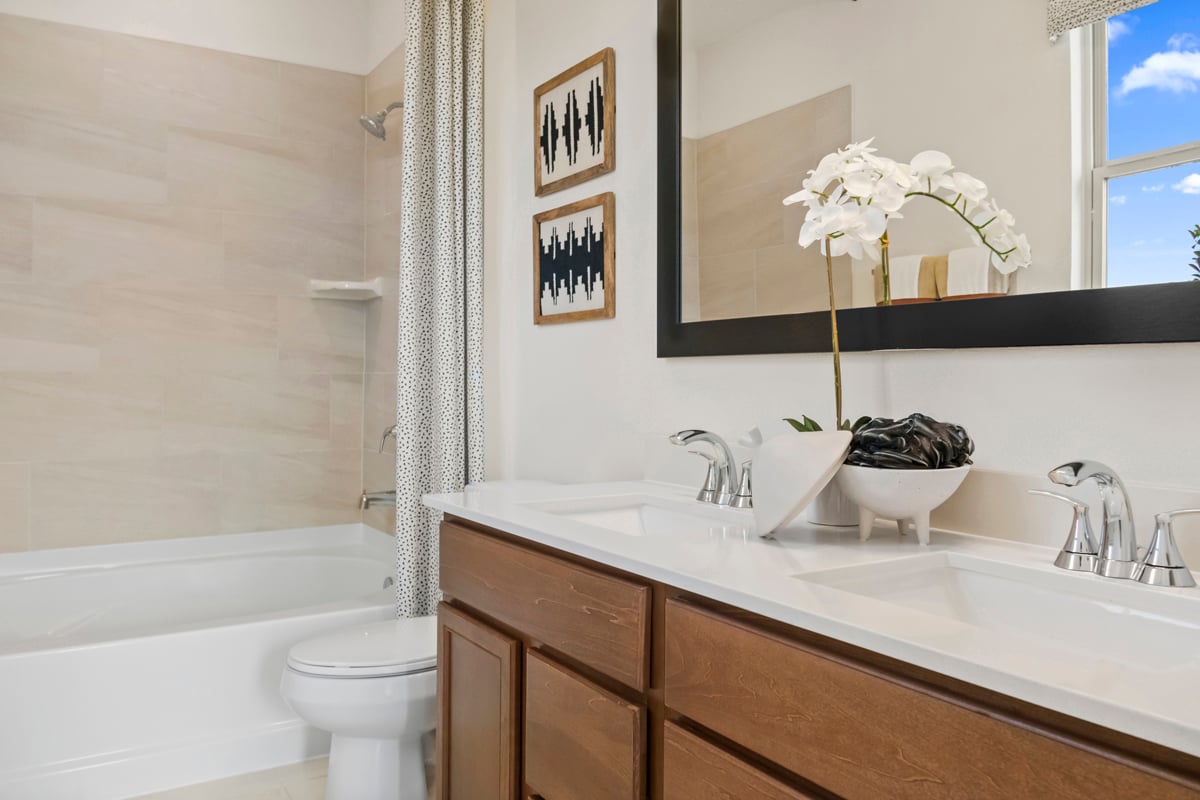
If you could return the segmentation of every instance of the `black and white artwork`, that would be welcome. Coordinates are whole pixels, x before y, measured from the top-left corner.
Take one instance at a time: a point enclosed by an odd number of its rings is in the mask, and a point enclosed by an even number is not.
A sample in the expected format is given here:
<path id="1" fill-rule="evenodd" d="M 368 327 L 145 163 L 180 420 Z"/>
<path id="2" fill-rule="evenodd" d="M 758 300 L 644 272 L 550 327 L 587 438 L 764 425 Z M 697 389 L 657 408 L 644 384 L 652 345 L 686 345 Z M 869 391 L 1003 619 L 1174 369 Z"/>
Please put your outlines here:
<path id="1" fill-rule="evenodd" d="M 613 259 L 614 247 L 612 226 L 613 196 L 609 193 L 535 216 L 535 323 L 575 321 L 613 316 Z"/>
<path id="2" fill-rule="evenodd" d="M 611 170 L 615 163 L 615 149 L 611 138 L 614 113 L 613 92 L 613 52 L 608 49 L 574 67 L 535 90 L 535 192 L 540 195 L 570 187 Z"/>

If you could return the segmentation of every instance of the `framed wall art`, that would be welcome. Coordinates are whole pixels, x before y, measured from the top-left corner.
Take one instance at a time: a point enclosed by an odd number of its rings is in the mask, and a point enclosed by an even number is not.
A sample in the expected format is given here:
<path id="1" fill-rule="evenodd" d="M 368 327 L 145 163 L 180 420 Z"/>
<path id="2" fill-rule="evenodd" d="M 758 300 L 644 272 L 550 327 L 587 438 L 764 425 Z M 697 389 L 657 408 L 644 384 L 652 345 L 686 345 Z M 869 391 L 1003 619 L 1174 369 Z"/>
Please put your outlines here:
<path id="1" fill-rule="evenodd" d="M 612 48 L 606 48 L 534 89 L 534 171 L 535 195 L 541 196 L 574 186 L 615 169 L 615 57 Z"/>
<path id="2" fill-rule="evenodd" d="M 537 214 L 533 217 L 534 273 L 534 324 L 571 322 L 615 317 L 615 197 L 609 192 Z"/>

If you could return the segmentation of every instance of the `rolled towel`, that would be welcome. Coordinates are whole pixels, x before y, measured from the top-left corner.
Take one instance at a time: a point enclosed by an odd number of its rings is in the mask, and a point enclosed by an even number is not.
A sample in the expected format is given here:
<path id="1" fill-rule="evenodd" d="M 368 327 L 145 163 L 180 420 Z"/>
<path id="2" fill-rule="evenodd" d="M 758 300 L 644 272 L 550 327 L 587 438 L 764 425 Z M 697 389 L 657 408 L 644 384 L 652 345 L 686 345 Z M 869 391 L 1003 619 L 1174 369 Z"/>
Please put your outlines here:
<path id="1" fill-rule="evenodd" d="M 985 247 L 971 247 L 952 251 L 949 256 L 947 291 L 946 296 L 951 297 L 955 296 L 984 294 L 996 291 L 992 286 L 992 270 L 990 260 L 991 252 Z"/>
<path id="2" fill-rule="evenodd" d="M 920 298 L 920 277 L 922 256 L 903 256 L 889 259 L 889 267 L 891 287 L 891 296 L 892 300 L 915 299 Z M 882 266 L 876 266 L 876 272 L 878 289 L 877 293 L 879 301 L 883 299 L 882 287 Z"/>

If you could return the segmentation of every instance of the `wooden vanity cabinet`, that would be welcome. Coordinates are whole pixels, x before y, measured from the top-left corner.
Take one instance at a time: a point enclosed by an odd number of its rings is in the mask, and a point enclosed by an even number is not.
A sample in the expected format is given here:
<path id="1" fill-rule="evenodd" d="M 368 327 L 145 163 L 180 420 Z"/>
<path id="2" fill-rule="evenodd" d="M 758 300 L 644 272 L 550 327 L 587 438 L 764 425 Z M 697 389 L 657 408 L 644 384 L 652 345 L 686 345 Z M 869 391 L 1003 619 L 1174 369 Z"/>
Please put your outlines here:
<path id="1" fill-rule="evenodd" d="M 442 525 L 439 678 L 439 796 L 443 800 L 1002 800 L 1101 800 L 1123 798 L 1200 800 L 1200 759 L 660 584 L 452 518 Z"/>

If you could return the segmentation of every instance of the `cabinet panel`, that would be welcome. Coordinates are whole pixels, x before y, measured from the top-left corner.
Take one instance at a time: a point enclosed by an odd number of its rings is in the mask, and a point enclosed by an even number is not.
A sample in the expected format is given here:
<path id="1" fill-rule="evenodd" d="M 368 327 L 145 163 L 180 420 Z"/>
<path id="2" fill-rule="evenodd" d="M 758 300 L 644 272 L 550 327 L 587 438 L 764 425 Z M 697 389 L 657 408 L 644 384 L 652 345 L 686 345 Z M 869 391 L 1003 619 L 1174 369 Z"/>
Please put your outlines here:
<path id="1" fill-rule="evenodd" d="M 1153 797 L 1157 800 L 1197 799 L 1194 791 L 1120 763 L 835 660 L 806 647 L 729 620 L 713 612 L 673 601 L 666 604 L 666 706 L 848 800 L 966 798 L 981 800 L 1021 797 L 1052 797 L 1058 800 L 1096 800 L 1100 798 Z"/>
<path id="2" fill-rule="evenodd" d="M 614 577 L 445 522 L 441 529 L 441 586 L 445 594 L 477 609 L 538 641 L 640 691 L 647 687 L 650 587 Z"/>
<path id="3" fill-rule="evenodd" d="M 752 767 L 726 751 L 668 722 L 664 727 L 664 800 L 816 800 L 815 796 L 790 787 Z"/>
<path id="4" fill-rule="evenodd" d="M 516 800 L 519 796 L 519 643 L 443 603 L 439 608 L 438 688 L 439 724 L 438 797 L 442 800 Z"/>
<path id="5" fill-rule="evenodd" d="M 550 800 L 640 800 L 646 796 L 646 708 L 631 704 L 576 675 L 537 652 L 529 651 L 526 656 L 525 675 L 525 719 L 524 756 L 525 782 L 535 796 Z"/>

